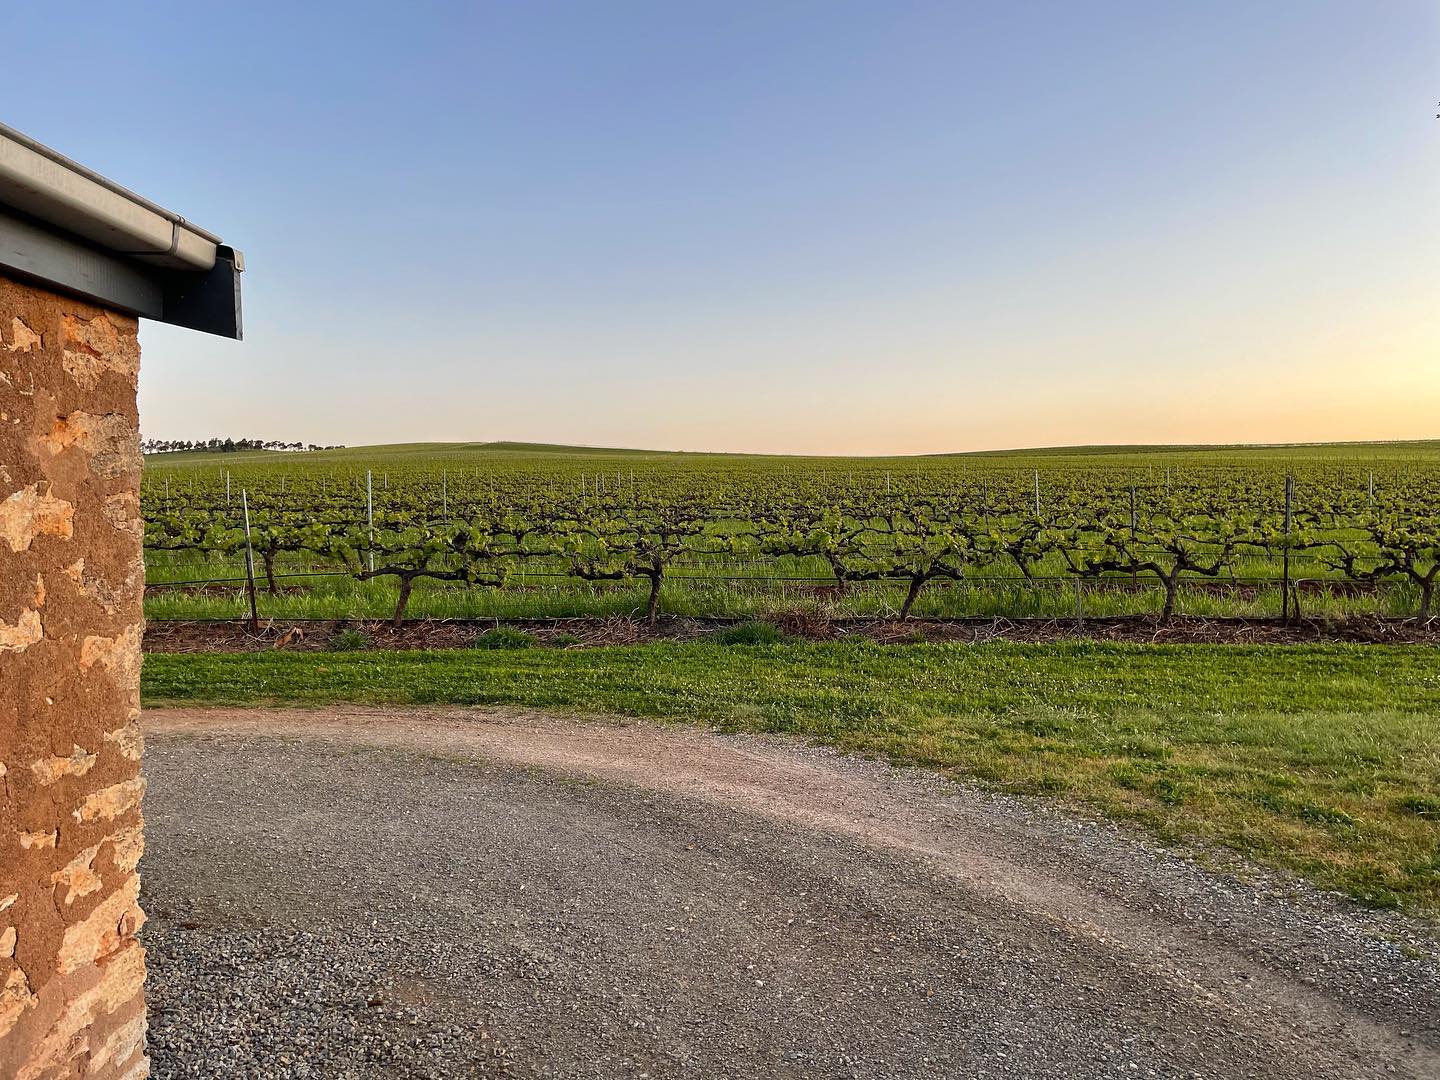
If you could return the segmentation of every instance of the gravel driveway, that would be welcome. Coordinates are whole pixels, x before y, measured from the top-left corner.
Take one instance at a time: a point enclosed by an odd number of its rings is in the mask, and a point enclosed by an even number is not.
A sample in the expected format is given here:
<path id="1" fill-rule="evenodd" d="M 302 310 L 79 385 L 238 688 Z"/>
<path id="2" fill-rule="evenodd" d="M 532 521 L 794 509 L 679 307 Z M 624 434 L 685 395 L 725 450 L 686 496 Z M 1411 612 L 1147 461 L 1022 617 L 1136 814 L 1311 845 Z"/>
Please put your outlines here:
<path id="1" fill-rule="evenodd" d="M 1435 935 L 1419 925 L 1254 873 L 1236 881 L 1159 851 L 1106 823 L 785 740 L 634 723 L 585 722 L 510 711 L 330 708 L 322 710 L 169 710 L 147 713 L 148 845 L 144 865 L 154 1076 L 165 1077 L 1293 1077 L 1440 1076 L 1440 966 Z"/>

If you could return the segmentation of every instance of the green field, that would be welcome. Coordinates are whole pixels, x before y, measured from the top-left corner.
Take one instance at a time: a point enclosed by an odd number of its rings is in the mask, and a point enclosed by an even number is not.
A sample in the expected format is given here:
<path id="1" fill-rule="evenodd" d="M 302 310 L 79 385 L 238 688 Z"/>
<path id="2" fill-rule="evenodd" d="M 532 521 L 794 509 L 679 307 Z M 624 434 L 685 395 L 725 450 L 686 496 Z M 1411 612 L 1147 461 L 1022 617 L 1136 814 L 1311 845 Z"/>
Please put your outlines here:
<path id="1" fill-rule="evenodd" d="M 1369 902 L 1440 914 L 1440 650 L 1428 647 L 1324 646 L 1301 647 L 1068 645 L 894 646 L 794 643 L 764 646 L 701 644 L 562 650 L 148 655 L 142 689 L 147 708 L 175 702 L 260 703 L 379 702 L 405 704 L 511 705 L 713 723 L 725 730 L 787 733 L 1024 793 L 1057 797 L 1135 822 L 1172 844 L 1199 841 L 1295 872 Z"/>
<path id="2" fill-rule="evenodd" d="M 310 452 L 171 453 L 148 458 L 143 489 L 151 618 L 227 618 L 244 613 L 242 495 L 249 508 L 258 570 L 276 575 L 275 594 L 262 597 L 262 616 L 285 618 L 380 618 L 396 609 L 400 581 L 414 577 L 405 614 L 440 617 L 610 616 L 646 612 L 653 589 L 658 611 L 748 618 L 820 604 L 828 615 L 1071 617 L 1078 601 L 1087 615 L 1156 614 L 1166 606 L 1165 572 L 1180 567 L 1168 590 L 1176 612 L 1209 616 L 1274 617 L 1282 607 L 1283 551 L 1310 614 L 1399 616 L 1421 611 L 1440 541 L 1440 442 L 1269 447 L 1092 447 L 914 458 L 809 458 L 675 453 L 508 443 L 393 445 Z M 1286 475 L 1294 477 L 1290 533 L 1285 531 Z"/>

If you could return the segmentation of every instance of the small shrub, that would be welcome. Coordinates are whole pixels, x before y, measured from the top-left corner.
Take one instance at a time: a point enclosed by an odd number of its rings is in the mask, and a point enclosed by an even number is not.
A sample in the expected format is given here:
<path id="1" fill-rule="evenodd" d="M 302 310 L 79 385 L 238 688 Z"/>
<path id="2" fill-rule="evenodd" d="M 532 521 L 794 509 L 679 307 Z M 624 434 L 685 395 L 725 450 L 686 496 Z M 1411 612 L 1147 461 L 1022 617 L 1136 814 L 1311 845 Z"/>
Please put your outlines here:
<path id="1" fill-rule="evenodd" d="M 778 628 L 768 622 L 750 621 L 725 628 L 714 635 L 714 639 L 722 645 L 770 645 L 783 643 L 788 639 Z"/>
<path id="2" fill-rule="evenodd" d="M 576 645 L 581 644 L 582 639 L 576 635 L 566 632 L 562 632 L 549 636 L 546 640 L 546 644 L 553 647 L 560 648 L 564 648 Z"/>
<path id="3" fill-rule="evenodd" d="M 370 637 L 361 630 L 353 628 L 346 628 L 338 631 L 329 643 L 329 650 L 337 652 L 360 651 L 369 649 L 372 643 Z"/>
<path id="4" fill-rule="evenodd" d="M 537 640 L 532 634 L 514 627 L 498 626 L 478 635 L 472 642 L 473 647 L 485 649 L 525 649 L 534 646 Z"/>

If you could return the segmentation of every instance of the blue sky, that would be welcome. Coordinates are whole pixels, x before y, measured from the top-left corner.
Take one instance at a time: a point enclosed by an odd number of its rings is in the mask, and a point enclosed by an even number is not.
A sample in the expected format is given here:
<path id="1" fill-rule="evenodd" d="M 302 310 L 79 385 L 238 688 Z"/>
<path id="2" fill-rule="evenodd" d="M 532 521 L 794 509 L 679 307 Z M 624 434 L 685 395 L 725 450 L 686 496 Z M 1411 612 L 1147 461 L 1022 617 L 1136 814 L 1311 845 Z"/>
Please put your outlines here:
<path id="1" fill-rule="evenodd" d="M 227 434 L 346 443 L 505 438 L 665 448 L 880 453 L 1079 443 L 1266 441 L 1440 436 L 1440 6 L 1427 1 L 1262 3 L 812 3 L 30 4 L 8 14 L 6 121 L 221 234 L 246 251 L 246 341 L 239 346 L 156 325 L 143 331 L 142 426 L 159 438 Z"/>

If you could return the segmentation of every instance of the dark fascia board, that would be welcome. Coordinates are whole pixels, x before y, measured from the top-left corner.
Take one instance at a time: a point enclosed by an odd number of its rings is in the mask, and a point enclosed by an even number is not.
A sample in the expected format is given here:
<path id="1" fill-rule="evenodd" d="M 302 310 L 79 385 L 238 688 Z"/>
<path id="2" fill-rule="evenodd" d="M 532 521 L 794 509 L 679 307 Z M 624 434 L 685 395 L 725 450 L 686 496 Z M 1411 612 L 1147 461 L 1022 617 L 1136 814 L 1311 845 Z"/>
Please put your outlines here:
<path id="1" fill-rule="evenodd" d="M 0 203 L 0 269 L 46 286 L 125 313 L 238 340 L 242 337 L 240 274 L 244 266 L 240 255 L 231 248 L 218 245 L 215 265 L 208 271 L 189 271 L 163 268 L 117 254 Z"/>
<path id="2" fill-rule="evenodd" d="M 243 256 L 226 245 L 217 245 L 215 266 L 205 272 L 163 271 L 160 275 L 164 283 L 164 312 L 161 321 L 195 330 L 240 340 L 242 335 L 241 274 L 243 270 Z"/>

